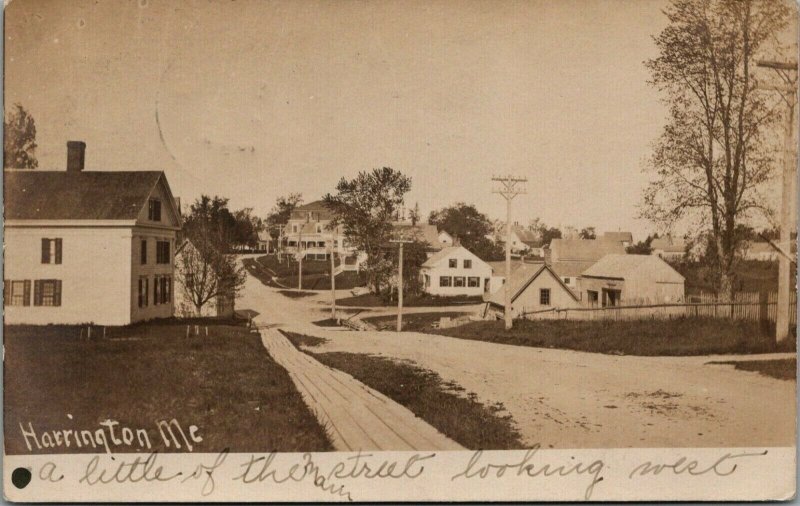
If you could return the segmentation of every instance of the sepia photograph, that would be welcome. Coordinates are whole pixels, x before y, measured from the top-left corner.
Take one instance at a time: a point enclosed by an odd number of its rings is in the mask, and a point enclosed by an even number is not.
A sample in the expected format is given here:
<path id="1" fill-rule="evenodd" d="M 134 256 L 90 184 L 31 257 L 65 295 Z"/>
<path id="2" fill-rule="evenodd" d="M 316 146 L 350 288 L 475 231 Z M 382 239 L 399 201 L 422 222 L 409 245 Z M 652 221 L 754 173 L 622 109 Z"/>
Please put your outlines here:
<path id="1" fill-rule="evenodd" d="M 3 27 L 3 497 L 14 502 L 101 502 L 790 500 L 796 494 L 797 294 L 798 4 L 787 0 L 4 0 Z"/>

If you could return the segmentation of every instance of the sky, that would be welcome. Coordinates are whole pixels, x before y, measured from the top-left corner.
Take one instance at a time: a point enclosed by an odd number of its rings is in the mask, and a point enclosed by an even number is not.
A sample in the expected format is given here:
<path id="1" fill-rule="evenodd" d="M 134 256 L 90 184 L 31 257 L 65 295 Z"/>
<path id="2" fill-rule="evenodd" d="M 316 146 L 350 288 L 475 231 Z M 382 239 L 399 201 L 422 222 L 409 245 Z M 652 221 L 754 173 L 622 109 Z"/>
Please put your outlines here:
<path id="1" fill-rule="evenodd" d="M 13 0 L 5 12 L 5 103 L 20 103 L 35 117 L 40 169 L 65 169 L 67 140 L 86 141 L 86 170 L 164 170 L 174 194 L 187 203 L 205 193 L 229 197 L 232 208 L 250 207 L 265 217 L 279 196 L 299 191 L 307 203 L 335 190 L 338 179 L 387 165 L 412 177 L 407 207 L 418 203 L 424 213 L 462 200 L 494 218 L 505 218 L 505 199 L 492 192 L 491 175 L 511 174 L 528 178 L 527 193 L 513 200 L 513 220 L 525 223 L 537 216 L 549 225 L 632 231 L 639 240 L 655 227 L 635 216 L 649 175 L 641 171 L 667 116 L 642 62 L 657 55 L 652 39 L 666 24 L 662 0 L 456 1 L 311 1 Z"/>

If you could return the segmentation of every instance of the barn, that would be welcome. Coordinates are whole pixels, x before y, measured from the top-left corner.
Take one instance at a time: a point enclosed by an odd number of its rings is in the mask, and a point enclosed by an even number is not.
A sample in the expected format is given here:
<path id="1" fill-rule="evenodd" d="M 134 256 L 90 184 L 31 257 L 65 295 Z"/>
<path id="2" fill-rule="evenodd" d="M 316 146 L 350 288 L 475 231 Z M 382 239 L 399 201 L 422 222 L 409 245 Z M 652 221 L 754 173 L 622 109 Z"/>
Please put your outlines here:
<path id="1" fill-rule="evenodd" d="M 608 254 L 582 273 L 580 280 L 581 297 L 589 307 L 601 307 L 627 305 L 657 304 L 683 301 L 685 293 L 684 288 L 684 277 L 658 256 L 650 255 Z"/>

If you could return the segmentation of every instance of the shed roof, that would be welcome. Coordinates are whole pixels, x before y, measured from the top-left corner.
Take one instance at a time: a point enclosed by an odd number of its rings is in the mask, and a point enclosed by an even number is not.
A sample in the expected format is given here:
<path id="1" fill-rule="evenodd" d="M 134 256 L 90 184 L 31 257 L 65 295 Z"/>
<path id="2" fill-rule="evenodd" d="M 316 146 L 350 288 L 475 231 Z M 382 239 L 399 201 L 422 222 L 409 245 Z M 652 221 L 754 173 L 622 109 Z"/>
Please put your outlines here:
<path id="1" fill-rule="evenodd" d="M 550 244 L 553 262 L 566 261 L 573 261 L 596 262 L 604 256 L 608 254 L 625 254 L 625 249 L 622 243 L 618 241 L 611 241 L 604 239 L 568 239 L 558 238 L 552 240 Z"/>
<path id="2" fill-rule="evenodd" d="M 678 253 L 682 253 L 686 250 L 686 245 L 684 241 L 679 239 L 675 239 L 670 237 L 660 237 L 652 240 L 650 246 L 652 250 L 661 250 L 665 252 Z"/>
<path id="3" fill-rule="evenodd" d="M 437 229 L 436 225 L 424 223 L 418 223 L 414 226 L 409 222 L 397 222 L 393 224 L 393 233 L 397 235 L 401 235 L 405 238 L 427 242 L 431 248 L 438 250 L 450 246 L 440 241 L 438 236 L 441 232 Z"/>
<path id="4" fill-rule="evenodd" d="M 163 175 L 161 171 L 87 171 L 76 172 L 29 170 L 4 170 L 5 218 L 23 220 L 135 220 L 158 182 Z"/>
<path id="5" fill-rule="evenodd" d="M 652 255 L 610 254 L 604 257 L 585 271 L 582 276 L 604 278 L 621 279 L 625 279 L 629 278 L 642 269 L 647 269 L 653 272 L 653 276 L 662 281 L 681 281 L 685 278 L 663 260 L 657 256 Z"/>

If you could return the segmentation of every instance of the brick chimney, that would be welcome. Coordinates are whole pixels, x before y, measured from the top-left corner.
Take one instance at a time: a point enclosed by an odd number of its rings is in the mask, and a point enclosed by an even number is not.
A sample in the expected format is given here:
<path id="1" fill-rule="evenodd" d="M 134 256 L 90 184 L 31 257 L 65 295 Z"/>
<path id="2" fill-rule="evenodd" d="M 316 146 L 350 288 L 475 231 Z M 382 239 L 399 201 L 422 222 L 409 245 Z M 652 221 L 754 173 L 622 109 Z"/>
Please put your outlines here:
<path id="1" fill-rule="evenodd" d="M 67 141 L 67 172 L 82 172 L 84 168 L 85 152 L 86 144 L 81 141 Z"/>

